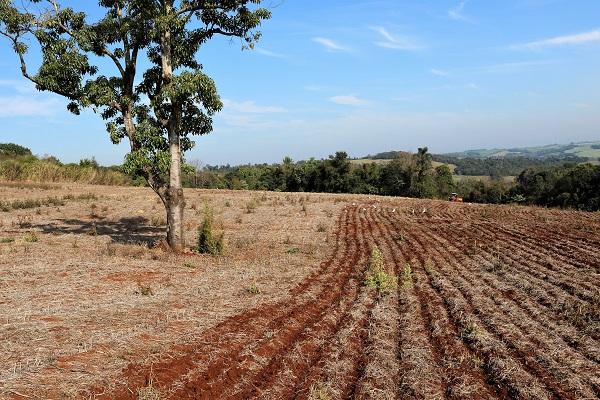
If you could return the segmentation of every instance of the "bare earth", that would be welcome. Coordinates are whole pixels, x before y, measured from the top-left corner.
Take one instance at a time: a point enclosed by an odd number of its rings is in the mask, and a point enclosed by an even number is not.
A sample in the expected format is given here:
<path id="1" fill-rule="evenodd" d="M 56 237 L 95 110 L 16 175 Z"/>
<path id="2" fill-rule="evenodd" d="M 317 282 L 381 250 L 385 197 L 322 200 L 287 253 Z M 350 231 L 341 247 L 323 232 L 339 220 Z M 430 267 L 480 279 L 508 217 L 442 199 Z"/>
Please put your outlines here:
<path id="1" fill-rule="evenodd" d="M 177 255 L 145 245 L 161 238 L 164 221 L 162 206 L 150 189 L 67 185 L 0 184 L 0 203 L 37 198 L 42 205 L 0 213 L 0 398 L 206 399 L 225 398 L 393 399 L 400 398 L 439 399 L 470 398 L 591 399 L 600 397 L 600 214 L 521 207 L 460 204 L 438 201 L 359 196 L 187 190 L 187 241 L 192 244 L 206 204 L 214 208 L 218 230 L 225 232 L 227 250 L 225 256 Z M 384 296 L 363 285 L 373 247 L 381 249 L 388 272 L 398 275 L 399 288 Z"/>

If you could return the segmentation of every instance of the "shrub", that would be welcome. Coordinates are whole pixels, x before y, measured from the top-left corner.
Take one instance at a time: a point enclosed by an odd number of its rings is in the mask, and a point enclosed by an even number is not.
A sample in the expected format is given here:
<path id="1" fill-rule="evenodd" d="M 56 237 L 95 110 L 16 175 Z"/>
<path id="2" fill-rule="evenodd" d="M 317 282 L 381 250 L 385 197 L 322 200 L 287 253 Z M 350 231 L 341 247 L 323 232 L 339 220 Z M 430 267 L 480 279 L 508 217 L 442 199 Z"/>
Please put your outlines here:
<path id="1" fill-rule="evenodd" d="M 248 293 L 256 295 L 261 293 L 261 291 L 258 287 L 257 285 L 252 285 L 247 289 Z"/>
<path id="2" fill-rule="evenodd" d="M 197 251 L 202 254 L 221 255 L 224 250 L 224 233 L 222 233 L 216 237 L 214 236 L 213 229 L 213 221 L 214 223 L 213 210 L 207 205 L 205 205 L 204 215 L 204 219 L 198 230 Z"/>
<path id="3" fill-rule="evenodd" d="M 370 288 L 377 290 L 380 295 L 384 295 L 390 293 L 398 287 L 398 279 L 394 274 L 390 274 L 385 271 L 384 258 L 379 248 L 375 246 L 372 251 L 369 268 L 365 284 Z"/>
<path id="4" fill-rule="evenodd" d="M 35 232 L 28 232 L 24 237 L 24 239 L 26 242 L 33 243 L 38 241 L 38 238 Z"/>

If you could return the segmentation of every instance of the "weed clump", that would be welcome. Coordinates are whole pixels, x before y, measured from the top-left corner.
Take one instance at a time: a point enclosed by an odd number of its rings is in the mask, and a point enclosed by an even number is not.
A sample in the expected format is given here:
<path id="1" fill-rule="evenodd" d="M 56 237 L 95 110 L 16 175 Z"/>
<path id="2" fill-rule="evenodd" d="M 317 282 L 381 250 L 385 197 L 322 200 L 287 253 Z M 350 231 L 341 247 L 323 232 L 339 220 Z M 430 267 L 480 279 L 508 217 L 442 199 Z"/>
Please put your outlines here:
<path id="1" fill-rule="evenodd" d="M 255 285 L 251 285 L 248 289 L 247 287 L 247 292 L 250 294 L 256 295 L 261 293 L 260 287 L 259 289 L 258 286 L 254 284 Z"/>
<path id="2" fill-rule="evenodd" d="M 38 241 L 38 238 L 35 232 L 28 232 L 24 237 L 24 241 L 29 243 L 33 243 Z"/>
<path id="3" fill-rule="evenodd" d="M 369 268 L 365 284 L 368 288 L 376 289 L 380 295 L 384 295 L 390 293 L 398 287 L 398 279 L 394 274 L 390 274 L 385 271 L 384 258 L 379 248 L 375 246 L 372 251 Z"/>
<path id="4" fill-rule="evenodd" d="M 141 282 L 138 282 L 138 287 L 134 294 L 136 294 L 144 296 L 154 296 L 154 292 L 151 286 L 142 284 Z"/>
<path id="5" fill-rule="evenodd" d="M 213 216 L 213 209 L 206 205 L 204 211 L 204 219 L 198 230 L 197 251 L 202 254 L 220 255 L 223 254 L 224 248 L 224 232 L 217 236 L 214 235 L 213 230 L 214 217 Z"/>

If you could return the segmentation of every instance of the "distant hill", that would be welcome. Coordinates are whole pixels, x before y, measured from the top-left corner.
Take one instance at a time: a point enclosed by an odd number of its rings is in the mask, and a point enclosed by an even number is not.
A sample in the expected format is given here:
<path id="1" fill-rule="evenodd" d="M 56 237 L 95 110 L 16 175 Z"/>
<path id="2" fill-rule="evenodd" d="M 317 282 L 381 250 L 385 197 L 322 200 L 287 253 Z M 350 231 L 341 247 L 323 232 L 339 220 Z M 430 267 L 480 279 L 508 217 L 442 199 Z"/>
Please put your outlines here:
<path id="1" fill-rule="evenodd" d="M 485 149 L 469 150 L 461 152 L 443 154 L 446 156 L 462 158 L 488 158 L 511 157 L 522 157 L 543 159 L 548 158 L 560 159 L 559 158 L 571 159 L 575 157 L 596 160 L 600 159 L 600 140 L 593 142 L 585 142 L 566 144 L 557 144 L 534 147 L 499 149 Z"/>
<path id="2" fill-rule="evenodd" d="M 520 157 L 534 159 L 564 159 L 569 161 L 573 161 L 579 159 L 596 160 L 600 160 L 600 141 L 592 141 L 567 144 L 556 144 L 534 147 L 513 148 L 499 149 L 477 149 L 451 153 L 441 154 L 438 156 L 458 158 L 477 158 L 482 159 L 489 158 Z M 369 160 L 387 160 L 392 159 L 398 154 L 402 153 L 402 151 L 388 151 L 373 155 L 369 155 L 361 159 L 362 161 Z"/>
<path id="3" fill-rule="evenodd" d="M 490 176 L 494 177 L 507 176 L 515 176 L 527 168 L 546 167 L 562 165 L 566 163 L 576 164 L 586 162 L 599 163 L 600 157 L 600 141 L 592 142 L 573 143 L 562 145 L 551 145 L 534 147 L 499 149 L 485 149 L 469 150 L 461 152 L 433 155 L 433 159 L 436 164 L 447 164 L 456 175 L 473 176 Z M 401 151 L 389 151 L 371 155 L 358 160 L 354 160 L 355 163 L 367 163 L 371 162 L 384 163 L 402 153 Z"/>

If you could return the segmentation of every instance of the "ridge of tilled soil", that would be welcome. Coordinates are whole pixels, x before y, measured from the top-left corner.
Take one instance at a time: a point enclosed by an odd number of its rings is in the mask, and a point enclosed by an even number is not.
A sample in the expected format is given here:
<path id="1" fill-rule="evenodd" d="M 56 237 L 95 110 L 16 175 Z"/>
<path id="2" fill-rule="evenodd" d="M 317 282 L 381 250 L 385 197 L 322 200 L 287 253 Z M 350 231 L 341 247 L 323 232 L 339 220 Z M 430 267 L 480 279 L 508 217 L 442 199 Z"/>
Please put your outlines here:
<path id="1" fill-rule="evenodd" d="M 168 399 L 192 399 L 391 398 L 490 399 L 494 398 L 573 399 L 600 397 L 600 374 L 594 316 L 590 322 L 563 317 L 556 304 L 575 304 L 586 310 L 600 306 L 596 291 L 599 251 L 577 236 L 544 231 L 524 222 L 511 226 L 482 218 L 463 205 L 444 208 L 442 219 L 419 215 L 415 211 L 373 202 L 345 207 L 338 220 L 335 243 L 330 257 L 292 291 L 292 300 L 264 305 L 230 319 L 203 333 L 195 343 L 177 347 L 177 353 L 151 365 L 131 364 L 124 372 L 125 384 L 109 394 L 98 394 L 97 399 L 137 399 L 137 390 L 151 385 Z M 385 298 L 363 284 L 371 250 L 375 245 L 381 249 L 387 263 L 400 279 L 398 291 Z M 381 308 L 388 310 L 387 326 L 398 326 L 397 335 L 381 334 L 386 316 L 373 313 Z M 589 334 L 577 336 L 578 329 L 591 328 Z M 392 343 L 375 343 L 373 338 L 397 341 Z M 380 346 L 394 351 L 377 352 Z M 398 371 L 381 371 L 387 366 Z M 576 271 L 590 274 L 583 278 Z M 579 245 L 583 251 L 574 254 Z"/>

